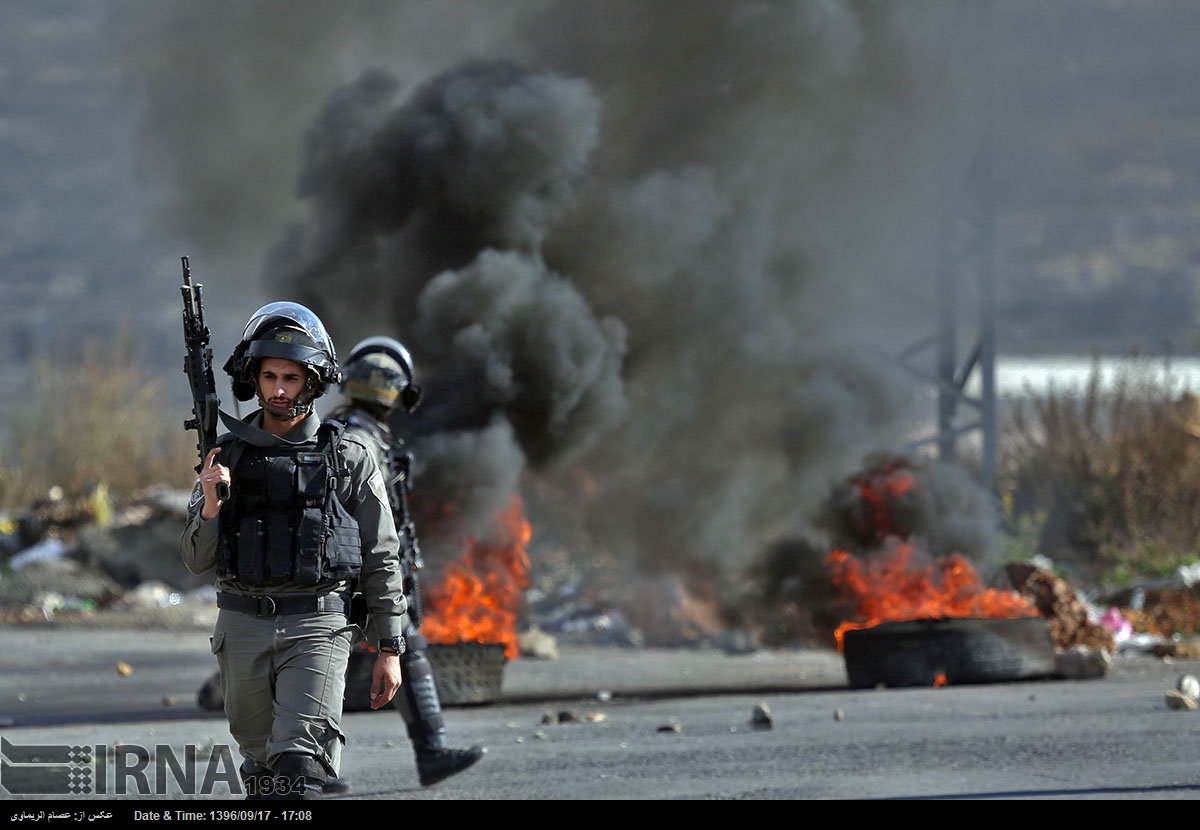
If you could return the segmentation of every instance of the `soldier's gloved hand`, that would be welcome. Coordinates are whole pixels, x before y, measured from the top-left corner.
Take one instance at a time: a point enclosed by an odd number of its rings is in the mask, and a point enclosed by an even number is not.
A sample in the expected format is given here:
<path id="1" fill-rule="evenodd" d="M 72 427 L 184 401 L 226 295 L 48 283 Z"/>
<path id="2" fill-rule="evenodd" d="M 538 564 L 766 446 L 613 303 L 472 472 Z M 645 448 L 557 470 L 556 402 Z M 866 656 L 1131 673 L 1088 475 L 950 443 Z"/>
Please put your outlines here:
<path id="1" fill-rule="evenodd" d="M 386 652 L 380 652 L 374 665 L 372 675 L 372 682 L 370 692 L 370 704 L 372 709 L 377 709 L 388 704 L 399 689 L 402 681 L 399 655 Z"/>

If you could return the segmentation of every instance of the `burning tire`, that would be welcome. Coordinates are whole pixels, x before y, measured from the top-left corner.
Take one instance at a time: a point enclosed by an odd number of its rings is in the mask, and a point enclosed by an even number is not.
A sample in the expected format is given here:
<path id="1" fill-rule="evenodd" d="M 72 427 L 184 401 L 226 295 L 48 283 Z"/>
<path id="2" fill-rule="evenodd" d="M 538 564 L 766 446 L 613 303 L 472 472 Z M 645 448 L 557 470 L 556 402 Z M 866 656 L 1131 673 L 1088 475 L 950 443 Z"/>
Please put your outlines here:
<path id="1" fill-rule="evenodd" d="M 1055 651 L 1045 618 L 1023 617 L 1014 619 L 984 618 L 952 618 L 890 622 L 845 632 L 843 651 L 850 688 L 899 687 L 973 684 L 1049 678 L 1055 675 Z"/>

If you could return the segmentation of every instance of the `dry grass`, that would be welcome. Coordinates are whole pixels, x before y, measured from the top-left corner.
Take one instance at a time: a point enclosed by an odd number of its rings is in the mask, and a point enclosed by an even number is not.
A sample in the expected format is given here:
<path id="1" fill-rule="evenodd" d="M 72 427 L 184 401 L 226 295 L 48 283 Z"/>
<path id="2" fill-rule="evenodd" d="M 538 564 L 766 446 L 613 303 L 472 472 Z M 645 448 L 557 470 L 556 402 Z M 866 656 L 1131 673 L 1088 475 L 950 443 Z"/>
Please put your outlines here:
<path id="1" fill-rule="evenodd" d="M 0 508 L 24 508 L 43 499 L 54 487 L 67 497 L 80 497 L 103 487 L 112 493 L 136 493 L 154 484 L 190 488 L 196 462 L 195 433 L 183 430 L 181 421 L 190 413 L 165 406 L 165 382 L 142 369 L 135 343 L 120 337 L 115 345 L 85 347 L 81 355 L 37 359 L 31 395 L 16 404 L 5 434 L 3 462 L 0 466 Z"/>
<path id="2" fill-rule="evenodd" d="M 1002 430 L 998 463 L 1000 489 L 1006 503 L 1007 530 L 1014 538 L 1037 530 L 1029 544 L 1057 563 L 1064 563 L 1077 576 L 1101 586 L 1120 586 L 1135 577 L 1163 576 L 1197 560 L 1200 550 L 1200 403 L 1191 392 L 1134 365 L 1105 389 L 1097 366 L 1084 390 L 1051 391 L 1016 408 Z"/>

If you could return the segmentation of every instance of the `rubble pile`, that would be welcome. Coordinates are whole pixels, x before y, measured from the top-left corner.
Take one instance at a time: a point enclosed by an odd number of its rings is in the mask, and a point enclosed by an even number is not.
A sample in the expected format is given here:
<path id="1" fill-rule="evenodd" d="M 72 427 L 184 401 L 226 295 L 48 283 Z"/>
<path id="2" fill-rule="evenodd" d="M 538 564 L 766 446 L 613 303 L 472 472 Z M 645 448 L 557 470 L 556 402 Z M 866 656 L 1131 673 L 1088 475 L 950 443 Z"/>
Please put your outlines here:
<path id="1" fill-rule="evenodd" d="M 212 627 L 215 596 L 211 577 L 189 574 L 178 555 L 178 540 L 185 516 L 188 492 L 154 487 L 122 506 L 94 499 L 75 501 L 51 496 L 23 515 L 0 517 L 0 624 L 94 624 L 119 617 L 128 621 L 131 616 L 158 627 Z"/>
<path id="2" fill-rule="evenodd" d="M 1076 647 L 1113 652 L 1117 646 L 1112 629 L 1090 618 L 1088 605 L 1070 586 L 1051 571 L 1029 563 L 1010 563 L 1005 569 L 1015 591 L 1034 605 L 1040 614 L 1047 619 L 1052 640 L 1056 648 L 1063 651 Z"/>
<path id="3" fill-rule="evenodd" d="M 1125 607 L 1123 613 L 1136 631 L 1169 639 L 1179 632 L 1200 632 L 1200 592 L 1194 587 L 1168 588 L 1142 591 L 1136 604 Z"/>

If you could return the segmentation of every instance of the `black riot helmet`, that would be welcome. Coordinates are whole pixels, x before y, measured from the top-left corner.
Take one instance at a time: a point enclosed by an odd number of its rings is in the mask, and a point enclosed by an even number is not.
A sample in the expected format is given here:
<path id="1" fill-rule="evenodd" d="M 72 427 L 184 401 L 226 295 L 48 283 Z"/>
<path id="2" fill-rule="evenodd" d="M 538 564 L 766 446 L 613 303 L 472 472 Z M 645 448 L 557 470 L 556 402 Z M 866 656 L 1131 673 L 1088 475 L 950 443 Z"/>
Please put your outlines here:
<path id="1" fill-rule="evenodd" d="M 294 361 L 308 367 L 310 396 L 309 402 L 324 393 L 326 385 L 340 383 L 340 373 L 334 346 L 323 324 L 314 312 L 299 303 L 281 301 L 265 305 L 253 314 L 246 325 L 241 340 L 224 366 L 224 371 L 230 376 L 233 394 L 240 401 L 249 400 L 257 395 L 257 372 L 262 359 L 272 357 Z"/>
<path id="2" fill-rule="evenodd" d="M 420 401 L 421 388 L 415 383 L 413 364 L 408 350 L 396 340 L 385 336 L 372 336 L 361 341 L 353 347 L 346 361 L 340 390 L 352 400 L 377 406 L 389 411 L 398 405 L 408 412 L 412 412 Z"/>

